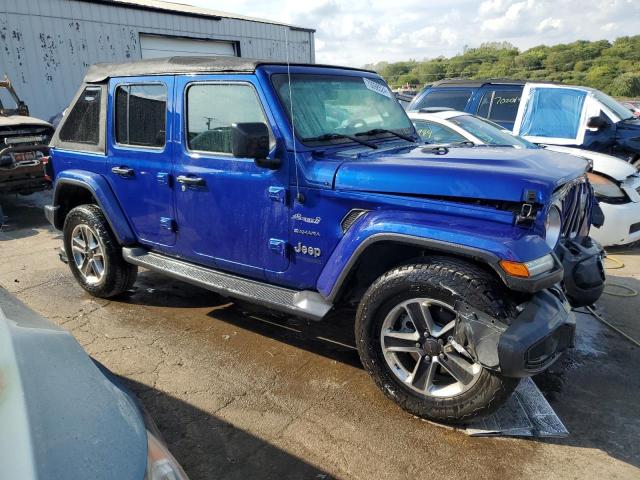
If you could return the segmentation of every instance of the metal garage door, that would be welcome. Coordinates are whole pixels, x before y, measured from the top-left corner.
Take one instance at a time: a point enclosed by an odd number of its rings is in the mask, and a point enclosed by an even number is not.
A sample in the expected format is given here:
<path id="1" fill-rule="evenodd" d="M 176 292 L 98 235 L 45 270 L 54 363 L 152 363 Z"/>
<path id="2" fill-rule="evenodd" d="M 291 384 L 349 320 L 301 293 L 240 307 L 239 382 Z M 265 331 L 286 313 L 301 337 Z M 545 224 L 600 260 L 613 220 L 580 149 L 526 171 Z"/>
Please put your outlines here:
<path id="1" fill-rule="evenodd" d="M 235 44 L 231 42 L 208 40 L 202 40 L 188 39 L 177 37 L 154 35 L 140 35 L 140 39 L 141 55 L 143 59 L 177 56 L 196 56 L 219 55 L 236 56 Z"/>

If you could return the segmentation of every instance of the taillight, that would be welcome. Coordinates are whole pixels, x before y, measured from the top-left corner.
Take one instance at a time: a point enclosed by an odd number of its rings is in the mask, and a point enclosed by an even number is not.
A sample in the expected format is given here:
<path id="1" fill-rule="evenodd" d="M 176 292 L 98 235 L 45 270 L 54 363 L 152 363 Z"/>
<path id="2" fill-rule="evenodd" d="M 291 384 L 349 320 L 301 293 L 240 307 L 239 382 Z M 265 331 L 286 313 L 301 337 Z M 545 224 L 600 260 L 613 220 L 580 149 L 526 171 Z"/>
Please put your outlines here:
<path id="1" fill-rule="evenodd" d="M 51 157 L 49 156 L 45 156 L 40 159 L 43 165 L 44 173 L 44 177 L 46 181 L 52 182 L 53 180 L 53 170 L 51 162 Z"/>

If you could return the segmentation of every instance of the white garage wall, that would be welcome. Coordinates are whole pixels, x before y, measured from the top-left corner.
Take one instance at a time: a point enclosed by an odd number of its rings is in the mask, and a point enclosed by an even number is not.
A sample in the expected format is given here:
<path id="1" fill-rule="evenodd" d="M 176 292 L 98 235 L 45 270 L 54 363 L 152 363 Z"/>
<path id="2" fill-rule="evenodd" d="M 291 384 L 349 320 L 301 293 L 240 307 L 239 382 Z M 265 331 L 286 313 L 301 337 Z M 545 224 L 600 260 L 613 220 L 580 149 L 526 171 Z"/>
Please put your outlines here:
<path id="1" fill-rule="evenodd" d="M 94 63 L 127 61 L 141 58 L 140 35 L 153 34 L 231 42 L 235 42 L 243 57 L 286 60 L 285 37 L 289 42 L 289 56 L 292 62 L 315 62 L 313 31 L 294 28 L 288 26 L 229 18 L 215 19 L 144 10 L 79 0 L 0 0 L 0 75 L 8 74 L 19 94 L 26 102 L 35 116 L 46 119 L 66 108 L 89 66 Z"/>

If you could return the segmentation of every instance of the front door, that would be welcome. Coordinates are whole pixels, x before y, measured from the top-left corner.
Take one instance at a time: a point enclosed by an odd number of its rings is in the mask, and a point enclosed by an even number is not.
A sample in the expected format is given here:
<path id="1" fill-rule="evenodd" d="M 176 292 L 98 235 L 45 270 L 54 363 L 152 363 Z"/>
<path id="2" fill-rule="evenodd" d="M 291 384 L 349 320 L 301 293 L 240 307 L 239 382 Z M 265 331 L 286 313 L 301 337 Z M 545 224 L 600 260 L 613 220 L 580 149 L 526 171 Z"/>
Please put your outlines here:
<path id="1" fill-rule="evenodd" d="M 176 125 L 176 138 L 181 137 L 175 164 L 177 220 L 178 226 L 178 250 L 181 255 L 193 261 L 255 278 L 263 278 L 265 271 L 278 272 L 286 270 L 288 263 L 286 239 L 288 234 L 288 169 L 285 161 L 278 170 L 270 170 L 257 166 L 252 159 L 233 157 L 231 147 L 231 127 L 233 123 L 262 122 L 269 126 L 271 139 L 271 155 L 276 155 L 276 132 L 270 111 L 265 109 L 259 86 L 253 76 L 225 76 L 207 77 L 197 81 L 187 78 L 178 79 L 176 87 L 185 117 L 180 125 Z"/>
<path id="2" fill-rule="evenodd" d="M 111 80 L 109 96 L 111 114 L 108 123 L 108 151 L 107 177 L 122 207 L 140 242 L 159 249 L 175 244 L 176 236 L 173 202 L 173 192 L 171 180 L 173 146 L 170 133 L 166 127 L 172 105 L 173 77 L 157 76 L 150 82 L 148 77 L 140 79 Z"/>

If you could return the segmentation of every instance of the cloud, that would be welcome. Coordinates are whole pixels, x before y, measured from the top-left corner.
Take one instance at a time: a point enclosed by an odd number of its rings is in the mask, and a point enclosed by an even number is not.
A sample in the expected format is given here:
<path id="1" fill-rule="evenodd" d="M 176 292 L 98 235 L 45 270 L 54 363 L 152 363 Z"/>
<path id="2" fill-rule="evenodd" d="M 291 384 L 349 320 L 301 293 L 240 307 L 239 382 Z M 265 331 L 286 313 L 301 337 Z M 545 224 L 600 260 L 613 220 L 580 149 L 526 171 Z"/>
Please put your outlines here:
<path id="1" fill-rule="evenodd" d="M 547 32 L 553 30 L 560 30 L 563 26 L 563 22 L 561 19 L 553 18 L 549 17 L 541 21 L 538 25 L 536 29 L 537 32 L 542 33 Z"/>
<path id="2" fill-rule="evenodd" d="M 432 58 L 442 55 L 449 56 L 462 52 L 465 45 L 472 47 L 488 41 L 508 41 L 522 49 L 545 43 L 550 44 L 579 40 L 614 39 L 619 36 L 637 34 L 640 15 L 640 0 L 406 0 L 397 4 L 382 0 L 218 0 L 213 8 L 251 16 L 267 18 L 316 29 L 316 61 L 324 63 L 334 63 L 356 66 L 383 61 Z M 180 0 L 185 2 L 211 8 L 211 0 Z"/>

